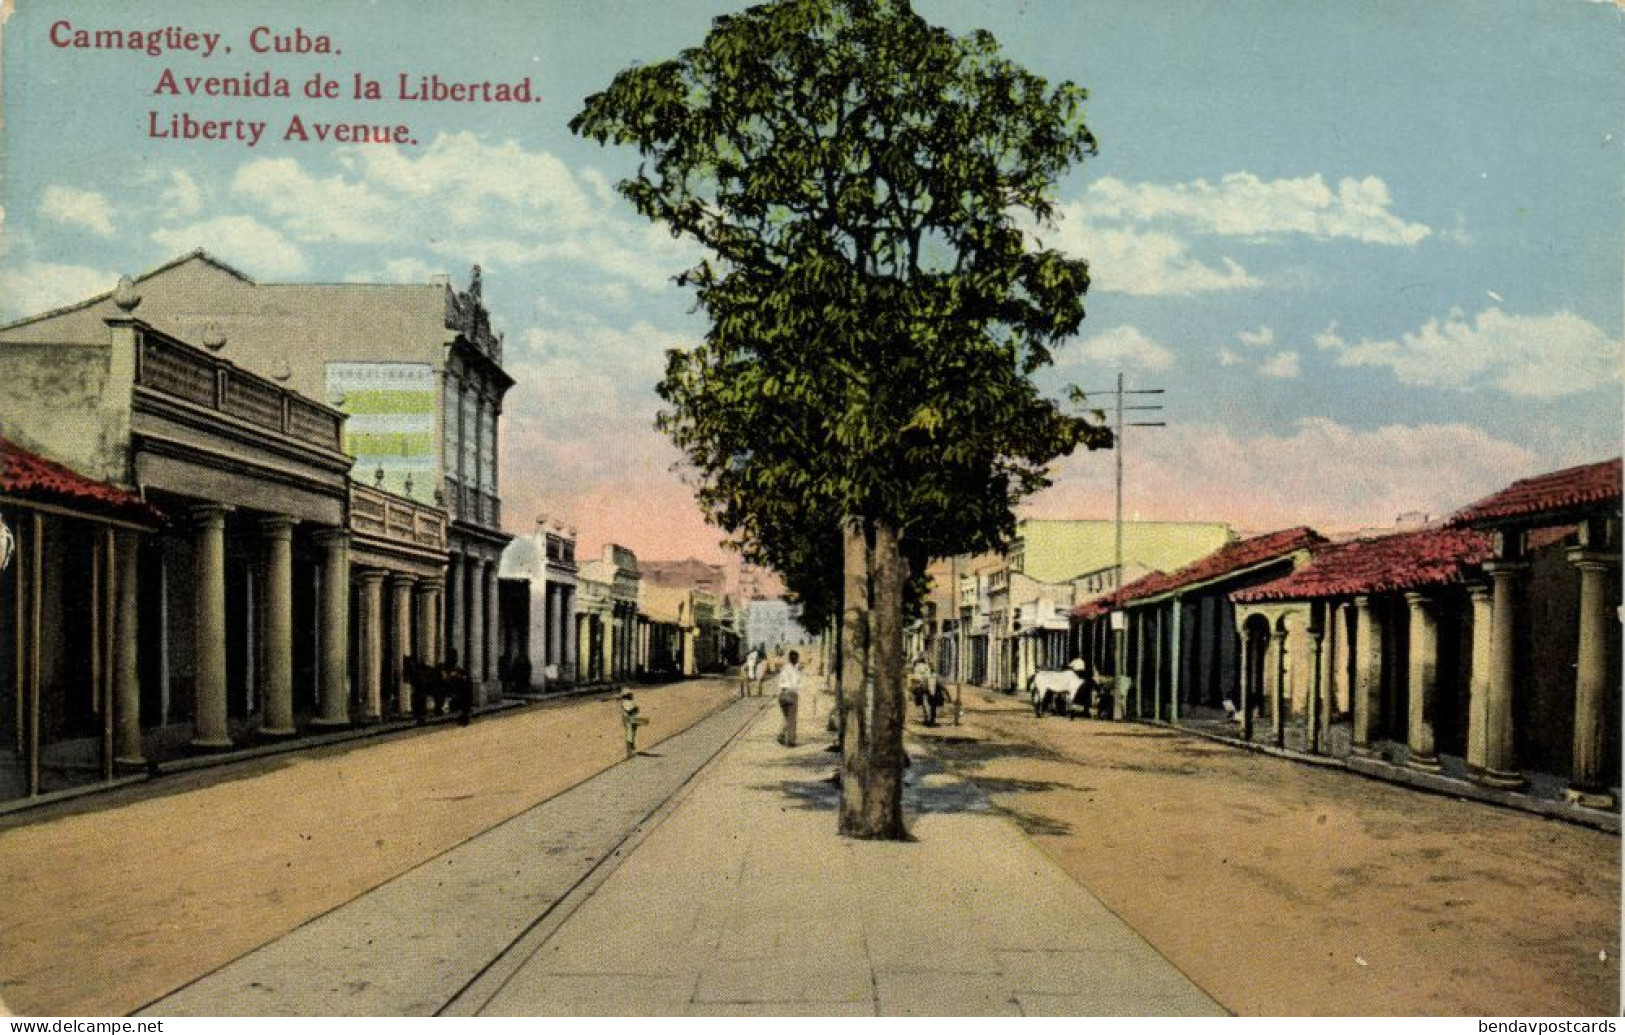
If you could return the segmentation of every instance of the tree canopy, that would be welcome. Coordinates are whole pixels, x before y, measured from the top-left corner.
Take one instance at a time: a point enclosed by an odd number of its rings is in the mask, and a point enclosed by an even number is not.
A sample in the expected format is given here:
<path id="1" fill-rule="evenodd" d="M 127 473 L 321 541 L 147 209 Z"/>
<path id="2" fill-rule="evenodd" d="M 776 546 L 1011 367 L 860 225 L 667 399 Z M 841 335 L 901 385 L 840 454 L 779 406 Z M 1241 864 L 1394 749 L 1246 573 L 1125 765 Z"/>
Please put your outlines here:
<path id="1" fill-rule="evenodd" d="M 1056 180 L 1097 148 L 1082 116 L 1086 91 L 1070 82 L 1052 84 L 1007 60 L 986 31 L 956 36 L 917 17 L 906 0 L 780 0 L 718 19 L 704 42 L 671 60 L 623 71 L 573 119 L 571 129 L 599 142 L 636 146 L 643 163 L 618 188 L 643 215 L 704 246 L 706 258 L 681 275 L 712 324 L 697 348 L 669 352 L 660 424 L 698 471 L 698 496 L 712 518 L 818 611 L 833 610 L 841 519 L 854 517 L 891 526 L 915 572 L 931 557 L 996 547 L 1013 532 L 1013 505 L 1047 483 L 1045 465 L 1076 447 L 1108 445 L 1109 431 L 1042 396 L 1031 377 L 1082 323 L 1087 263 L 1041 246 L 1031 232 L 1051 220 Z"/>

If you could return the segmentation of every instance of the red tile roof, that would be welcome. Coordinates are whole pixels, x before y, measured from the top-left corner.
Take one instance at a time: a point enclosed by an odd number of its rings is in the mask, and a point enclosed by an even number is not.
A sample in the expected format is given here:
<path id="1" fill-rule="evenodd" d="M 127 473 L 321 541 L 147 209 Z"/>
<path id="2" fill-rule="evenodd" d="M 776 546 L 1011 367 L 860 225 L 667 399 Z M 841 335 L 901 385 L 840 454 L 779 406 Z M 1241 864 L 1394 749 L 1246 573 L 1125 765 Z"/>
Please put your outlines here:
<path id="1" fill-rule="evenodd" d="M 1492 540 L 1488 534 L 1465 528 L 1436 528 L 1324 546 L 1307 566 L 1283 578 L 1231 594 L 1233 602 L 1310 599 L 1378 592 L 1394 592 L 1462 582 L 1472 575 L 1478 566 L 1493 556 Z"/>
<path id="2" fill-rule="evenodd" d="M 60 464 L 28 451 L 6 439 L 0 437 L 0 494 L 26 501 L 48 503 L 96 514 L 125 518 L 142 522 L 155 522 L 163 520 L 158 511 L 133 494 L 109 484 L 92 480 Z"/>
<path id="3" fill-rule="evenodd" d="M 1558 512 L 1621 499 L 1622 466 L 1620 457 L 1603 462 L 1575 467 L 1517 481 L 1501 491 L 1470 504 L 1451 517 L 1450 524 L 1457 525 L 1488 523 L 1522 516 Z"/>
<path id="4" fill-rule="evenodd" d="M 1171 573 L 1152 573 L 1126 586 L 1120 591 L 1078 606 L 1071 614 L 1078 618 L 1095 618 L 1122 604 L 1163 594 L 1173 590 L 1211 581 L 1325 543 L 1325 538 L 1308 527 L 1297 527 L 1269 533 L 1232 543 Z"/>

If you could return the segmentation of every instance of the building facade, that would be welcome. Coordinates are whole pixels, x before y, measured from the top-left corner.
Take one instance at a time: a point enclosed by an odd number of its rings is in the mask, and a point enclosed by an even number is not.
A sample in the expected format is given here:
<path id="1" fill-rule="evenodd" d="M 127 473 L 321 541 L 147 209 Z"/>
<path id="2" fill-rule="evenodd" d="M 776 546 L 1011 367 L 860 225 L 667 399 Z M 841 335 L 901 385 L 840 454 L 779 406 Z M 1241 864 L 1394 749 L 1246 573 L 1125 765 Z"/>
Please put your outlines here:
<path id="1" fill-rule="evenodd" d="M 224 404 L 252 414 L 263 424 L 276 418 L 274 388 L 345 414 L 340 450 L 352 459 L 356 498 L 341 505 L 344 541 L 322 547 L 343 552 L 356 577 L 346 607 L 361 625 L 354 635 L 363 664 L 357 692 L 365 710 L 397 696 L 402 645 L 418 643 L 424 659 L 448 660 L 453 653 L 474 680 L 479 702 L 498 694 L 499 556 L 509 537 L 502 530 L 497 458 L 502 400 L 513 381 L 501 368 L 501 339 L 491 329 L 477 266 L 465 291 L 455 291 L 443 277 L 426 284 L 262 284 L 199 250 L 133 279 L 141 322 L 166 339 L 198 345 L 242 373 Z M 100 324 L 120 311 L 111 293 L 0 329 L 0 341 L 19 345 L 94 340 Z M 295 405 L 290 418 L 300 427 L 312 421 L 305 408 Z M 437 636 L 423 635 L 427 620 L 439 625 Z"/>
<path id="2" fill-rule="evenodd" d="M 638 605 L 641 577 L 638 559 L 633 551 L 616 544 L 605 544 L 601 558 L 580 565 L 578 573 L 579 600 L 577 606 L 577 676 L 579 683 L 623 683 L 636 674 L 638 637 Z"/>
<path id="3" fill-rule="evenodd" d="M 121 738 L 123 760 L 132 765 L 190 750 L 208 751 L 376 717 L 383 706 L 383 671 L 376 672 L 379 695 L 367 696 L 369 671 L 356 671 L 354 645 L 371 646 L 351 606 L 349 456 L 342 452 L 344 413 L 238 367 L 216 353 L 161 332 L 140 318 L 141 294 L 126 280 L 112 300 L 114 315 L 74 325 L 30 326 L 26 337 L 0 331 L 0 355 L 10 376 L 0 383 L 0 432 L 30 451 L 53 458 L 83 475 L 136 493 L 168 518 L 163 528 L 126 549 L 118 592 L 119 612 L 134 623 L 134 667 L 140 736 Z"/>
<path id="4" fill-rule="evenodd" d="M 0 437 L 0 801 L 63 790 L 108 779 L 148 758 L 142 727 L 139 569 L 165 516 L 128 491 L 89 478 Z"/>
<path id="5" fill-rule="evenodd" d="M 1379 762 L 1603 808 L 1617 806 L 1620 757 L 1619 586 L 1620 463 L 1617 459 L 1524 480 L 1461 510 L 1445 526 L 1328 546 L 1292 575 L 1233 594 L 1243 655 L 1243 689 L 1260 726 L 1248 734 L 1320 753 L 1346 753 Z"/>
<path id="6" fill-rule="evenodd" d="M 503 581 L 512 585 L 503 609 L 504 627 L 510 630 L 504 655 L 508 672 L 523 671 L 530 690 L 539 691 L 562 689 L 574 683 L 578 645 L 577 622 L 578 570 L 574 529 L 541 520 L 531 535 L 514 537 L 503 552 L 500 574 Z"/>
<path id="7" fill-rule="evenodd" d="M 771 652 L 808 642 L 812 636 L 799 624 L 800 606 L 782 598 L 748 599 L 743 607 L 743 644 L 746 649 L 758 648 Z"/>

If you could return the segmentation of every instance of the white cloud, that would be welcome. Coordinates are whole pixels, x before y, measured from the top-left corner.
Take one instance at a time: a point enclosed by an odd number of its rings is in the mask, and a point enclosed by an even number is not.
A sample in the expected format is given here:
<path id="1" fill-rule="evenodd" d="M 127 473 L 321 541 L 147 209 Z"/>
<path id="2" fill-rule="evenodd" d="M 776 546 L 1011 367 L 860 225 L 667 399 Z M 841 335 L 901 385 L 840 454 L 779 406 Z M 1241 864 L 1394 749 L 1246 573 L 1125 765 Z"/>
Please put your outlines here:
<path id="1" fill-rule="evenodd" d="M 1060 206 L 1058 228 L 1043 235 L 1062 251 L 1088 259 L 1095 290 L 1142 296 L 1185 296 L 1205 292 L 1261 286 L 1237 261 L 1225 256 L 1217 266 L 1192 257 L 1185 241 L 1169 233 L 1106 227 L 1091 221 L 1086 207 L 1079 205 Z"/>
<path id="2" fill-rule="evenodd" d="M 1443 320 L 1435 319 L 1395 340 L 1346 342 L 1329 330 L 1316 342 L 1336 353 L 1340 366 L 1389 367 L 1402 384 L 1469 391 L 1486 385 L 1516 396 L 1558 397 L 1615 385 L 1620 375 L 1621 343 L 1587 320 L 1567 310 L 1541 316 L 1516 316 L 1492 307 L 1469 319 L 1458 309 Z"/>
<path id="3" fill-rule="evenodd" d="M 1069 367 L 1083 362 L 1104 367 L 1162 371 L 1170 369 L 1175 364 L 1175 356 L 1172 350 L 1148 337 L 1134 326 L 1122 325 L 1110 328 L 1075 345 L 1069 346 L 1060 353 L 1060 365 Z"/>
<path id="4" fill-rule="evenodd" d="M 1221 347 L 1219 351 L 1219 359 L 1221 366 L 1233 366 L 1241 364 L 1244 360 L 1243 356 L 1227 347 Z"/>
<path id="5" fill-rule="evenodd" d="M 1237 338 L 1241 343 L 1250 347 L 1266 347 L 1272 345 L 1275 340 L 1275 333 L 1272 327 L 1262 326 L 1255 331 L 1238 331 Z"/>
<path id="6" fill-rule="evenodd" d="M 1284 351 L 1274 355 L 1259 367 L 1259 372 L 1267 376 L 1284 379 L 1296 379 L 1300 373 L 1300 357 L 1296 351 Z"/>
<path id="7" fill-rule="evenodd" d="M 196 180 L 185 170 L 170 170 L 168 186 L 161 191 L 159 198 L 160 202 L 164 207 L 168 216 L 177 219 L 190 219 L 199 213 L 203 206 L 203 192 Z"/>
<path id="8" fill-rule="evenodd" d="M 596 170 L 577 172 L 550 153 L 526 150 L 513 141 L 489 143 L 472 133 L 442 134 L 424 149 L 347 148 L 336 151 L 340 170 L 329 176 L 313 176 L 297 159 L 256 159 L 239 168 L 230 187 L 233 197 L 252 206 L 294 240 L 374 246 L 387 244 L 423 247 L 458 264 L 477 261 L 492 265 L 567 264 L 598 280 L 606 278 L 648 289 L 663 289 L 671 276 L 693 263 L 698 253 L 637 216 Z"/>
<path id="9" fill-rule="evenodd" d="M 226 263 L 253 271 L 254 276 L 274 279 L 297 276 L 306 272 L 308 265 L 301 250 L 277 231 L 248 216 L 222 216 L 181 227 L 161 229 L 153 232 L 152 239 L 171 252 L 180 253 L 203 247 Z"/>
<path id="10" fill-rule="evenodd" d="M 1346 343 L 1337 332 L 1337 324 L 1334 320 L 1322 331 L 1313 336 L 1313 341 L 1321 351 L 1341 349 Z"/>
<path id="11" fill-rule="evenodd" d="M 332 242 L 358 244 L 378 244 L 394 240 L 402 231 L 399 206 L 378 195 L 366 184 L 347 181 L 342 175 L 321 179 L 310 176 L 294 158 L 252 160 L 238 169 L 230 188 L 233 196 L 256 204 L 288 234 L 303 242 Z"/>
<path id="12" fill-rule="evenodd" d="M 14 319 L 37 314 L 111 290 L 118 279 L 118 274 L 86 266 L 45 262 L 25 262 L 0 269 L 0 318 Z"/>
<path id="13" fill-rule="evenodd" d="M 1288 433 L 1241 437 L 1230 424 L 1176 425 L 1132 436 L 1126 456 L 1125 507 L 1145 519 L 1226 521 L 1239 529 L 1259 531 L 1305 523 L 1327 532 L 1390 525 L 1399 514 L 1416 510 L 1442 516 L 1521 477 L 1560 467 L 1565 462 L 1495 438 L 1481 428 L 1460 424 L 1391 425 L 1360 431 L 1324 417 L 1303 419 Z M 1056 484 L 1027 507 L 1036 517 L 1109 517 L 1113 498 L 1113 462 L 1109 451 L 1076 454 L 1056 465 Z"/>
<path id="14" fill-rule="evenodd" d="M 70 188 L 53 184 L 45 188 L 40 207 L 41 215 L 47 219 L 65 226 L 82 229 L 103 237 L 112 237 L 115 233 L 112 205 L 100 192 Z"/>
<path id="15" fill-rule="evenodd" d="M 1427 225 L 1405 221 L 1391 212 L 1392 198 L 1384 181 L 1374 176 L 1341 179 L 1334 192 L 1320 174 L 1294 179 L 1264 180 L 1249 172 L 1228 173 L 1216 184 L 1203 180 L 1171 185 L 1126 182 L 1109 176 L 1090 183 L 1081 202 L 1092 220 L 1136 224 L 1171 223 L 1197 232 L 1225 236 L 1254 237 L 1300 234 L 1320 239 L 1348 239 L 1381 245 L 1414 246 L 1433 232 Z"/>

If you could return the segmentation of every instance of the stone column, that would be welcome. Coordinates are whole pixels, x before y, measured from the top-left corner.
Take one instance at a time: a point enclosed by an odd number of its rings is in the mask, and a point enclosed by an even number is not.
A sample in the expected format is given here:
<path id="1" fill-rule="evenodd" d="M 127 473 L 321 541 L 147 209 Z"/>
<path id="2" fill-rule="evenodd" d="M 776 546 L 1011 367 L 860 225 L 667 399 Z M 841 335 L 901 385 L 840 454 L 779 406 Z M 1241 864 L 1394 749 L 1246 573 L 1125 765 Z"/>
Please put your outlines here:
<path id="1" fill-rule="evenodd" d="M 1184 627 L 1182 598 L 1176 597 L 1170 603 L 1171 630 L 1169 664 L 1169 706 L 1168 719 L 1173 722 L 1178 722 L 1180 717 L 1180 700 L 1184 685 L 1183 672 L 1185 665 L 1183 646 Z"/>
<path id="2" fill-rule="evenodd" d="M 1273 687 L 1271 699 L 1272 729 L 1275 745 L 1279 747 L 1284 745 L 1285 721 L 1288 706 L 1287 665 L 1286 647 L 1288 634 L 1284 628 L 1278 628 L 1272 632 L 1270 656 L 1273 667 L 1266 677 Z"/>
<path id="3" fill-rule="evenodd" d="M 482 565 L 485 583 L 485 600 L 484 645 L 482 651 L 486 667 L 482 677 L 490 690 L 488 698 L 500 699 L 502 695 L 499 661 L 502 650 L 500 615 L 500 598 L 498 564 L 488 560 Z"/>
<path id="4" fill-rule="evenodd" d="M 139 535 L 121 530 L 116 537 L 117 559 L 117 589 L 114 635 L 113 677 L 116 723 L 115 765 L 127 767 L 145 767 L 140 725 L 140 692 L 138 662 L 139 601 L 138 596 Z"/>
<path id="5" fill-rule="evenodd" d="M 1474 776 L 1478 781 L 1492 787 L 1511 789 L 1523 786 L 1524 780 L 1517 770 L 1515 748 L 1513 699 L 1514 695 L 1516 635 L 1516 601 L 1518 576 L 1528 568 L 1525 562 L 1495 561 L 1484 564 L 1484 569 L 1493 579 L 1490 632 L 1489 674 L 1484 726 L 1484 767 Z"/>
<path id="6" fill-rule="evenodd" d="M 405 678 L 405 659 L 412 654 L 412 604 L 417 577 L 396 573 L 389 578 L 394 621 L 391 631 L 387 670 L 395 700 L 396 715 L 407 716 L 411 714 L 411 692 Z M 420 620 L 419 629 L 424 624 Z"/>
<path id="7" fill-rule="evenodd" d="M 463 632 L 466 615 L 464 592 L 464 557 L 453 552 L 449 557 L 446 587 L 446 601 L 444 653 L 439 660 L 449 661 L 452 653 L 456 653 L 458 664 L 466 666 L 466 649 Z"/>
<path id="8" fill-rule="evenodd" d="M 1255 654 L 1259 648 L 1254 637 L 1250 636 L 1238 613 L 1237 637 L 1240 643 L 1241 666 L 1238 691 L 1240 698 L 1241 733 L 1242 739 L 1250 741 L 1253 729 L 1252 716 L 1252 704 L 1256 691 L 1254 684 Z"/>
<path id="9" fill-rule="evenodd" d="M 486 584 L 481 574 L 482 562 L 470 555 L 463 566 L 465 575 L 464 600 L 466 615 L 466 628 L 467 651 L 463 655 L 463 667 L 472 681 L 474 706 L 484 705 L 486 699 L 486 689 L 483 676 L 485 660 L 484 651 L 485 636 L 484 621 L 486 610 L 484 595 Z"/>
<path id="10" fill-rule="evenodd" d="M 1338 689 L 1340 674 L 1343 670 L 1340 666 L 1341 652 L 1344 638 L 1342 634 L 1343 604 L 1328 601 L 1325 605 L 1321 662 L 1321 675 L 1323 683 L 1322 728 L 1322 745 L 1329 745 L 1329 732 L 1337 711 Z"/>
<path id="11" fill-rule="evenodd" d="M 549 583 L 547 588 L 546 645 L 544 653 L 544 665 L 552 666 L 560 679 L 565 678 L 564 611 L 564 589 L 563 585 Z"/>
<path id="12" fill-rule="evenodd" d="M 360 610 L 358 626 L 358 647 L 361 655 L 357 660 L 357 672 L 359 687 L 360 723 L 376 723 L 382 718 L 382 693 L 384 677 L 383 584 L 385 571 L 367 568 L 354 576 L 359 590 L 358 601 Z"/>
<path id="13" fill-rule="evenodd" d="M 211 505 L 194 508 L 195 610 L 194 675 L 195 709 L 193 748 L 222 749 L 233 747 L 228 728 L 227 699 L 224 527 L 226 507 Z"/>
<path id="14" fill-rule="evenodd" d="M 416 584 L 417 609 L 417 638 L 418 642 L 417 657 L 421 663 L 433 665 L 439 662 L 440 609 L 439 604 L 442 585 L 438 579 L 424 579 Z M 405 704 L 410 709 L 410 698 Z"/>
<path id="15" fill-rule="evenodd" d="M 1568 558 L 1580 572 L 1579 631 L 1574 708 L 1573 758 L 1571 784 L 1564 794 L 1567 800 L 1587 807 L 1612 808 L 1614 804 L 1603 769 L 1605 716 L 1604 712 L 1610 675 L 1617 667 L 1609 658 L 1608 601 L 1607 588 L 1610 564 L 1607 555 L 1582 548 L 1568 552 Z"/>
<path id="16" fill-rule="evenodd" d="M 319 693 L 318 714 L 312 721 L 312 726 L 329 728 L 349 725 L 349 596 L 350 588 L 349 533 L 342 529 L 329 529 L 316 534 L 315 538 L 322 549 L 321 572 Z"/>
<path id="17" fill-rule="evenodd" d="M 1467 588 L 1471 604 L 1471 654 L 1466 746 L 1466 759 L 1470 773 L 1482 771 L 1486 766 L 1485 732 L 1488 712 L 1489 680 L 1492 648 L 1491 619 L 1491 585 L 1484 583 L 1472 583 Z"/>
<path id="18" fill-rule="evenodd" d="M 1131 617 L 1137 650 L 1134 681 L 1133 680 L 1131 718 L 1141 718 L 1144 713 L 1144 704 L 1148 674 L 1151 670 L 1148 656 L 1147 633 L 1147 612 L 1142 609 L 1131 613 Z"/>
<path id="19" fill-rule="evenodd" d="M 1356 631 L 1353 646 L 1355 654 L 1355 683 L 1351 705 L 1353 722 L 1352 749 L 1356 754 L 1374 755 L 1372 740 L 1380 707 L 1382 665 L 1381 626 L 1370 598 L 1364 594 L 1354 597 Z"/>
<path id="20" fill-rule="evenodd" d="M 1307 740 L 1309 752 L 1320 753 L 1325 743 L 1323 735 L 1323 717 L 1328 707 L 1323 679 L 1323 649 L 1325 633 L 1324 625 L 1310 627 L 1308 631 L 1310 658 L 1310 678 L 1308 688 Z"/>
<path id="21" fill-rule="evenodd" d="M 1150 641 L 1147 696 L 1141 699 L 1147 704 L 1147 717 L 1159 721 L 1163 715 L 1163 689 L 1166 673 L 1166 656 L 1164 651 L 1165 635 L 1165 626 L 1162 609 L 1154 605 L 1147 610 L 1148 633 Z"/>
<path id="22" fill-rule="evenodd" d="M 565 679 L 573 682 L 580 678 L 577 667 L 578 651 L 578 639 L 575 632 L 573 613 L 576 601 L 576 590 L 569 586 L 564 586 L 561 593 L 560 636 L 560 645 L 562 654 L 561 673 Z"/>
<path id="23" fill-rule="evenodd" d="M 1410 592 L 1405 595 L 1410 614 L 1409 645 L 1409 668 L 1408 763 L 1411 767 L 1436 773 L 1441 767 L 1436 751 L 1433 721 L 1438 681 L 1438 638 L 1436 602 L 1422 593 Z"/>
<path id="24" fill-rule="evenodd" d="M 278 515 L 262 519 L 259 524 L 265 548 L 263 591 L 263 636 L 259 660 L 262 692 L 264 696 L 264 717 L 260 733 L 266 736 L 292 736 L 295 732 L 292 695 L 292 531 L 295 519 Z"/>

